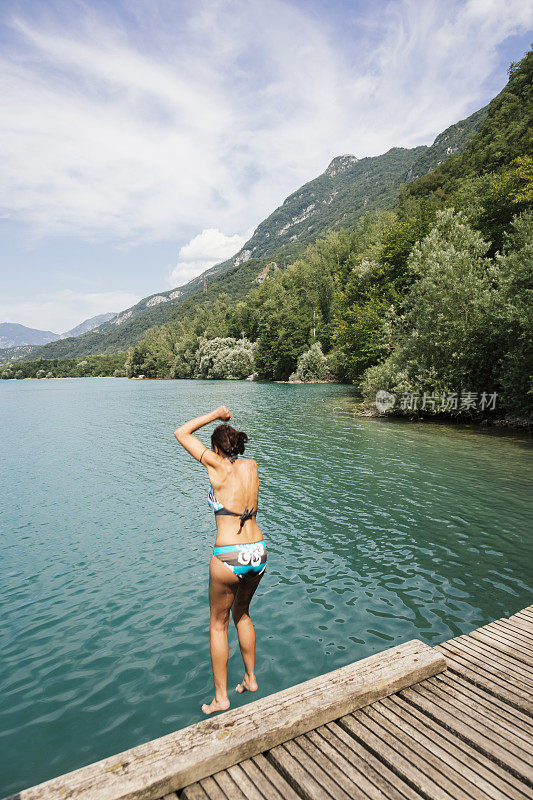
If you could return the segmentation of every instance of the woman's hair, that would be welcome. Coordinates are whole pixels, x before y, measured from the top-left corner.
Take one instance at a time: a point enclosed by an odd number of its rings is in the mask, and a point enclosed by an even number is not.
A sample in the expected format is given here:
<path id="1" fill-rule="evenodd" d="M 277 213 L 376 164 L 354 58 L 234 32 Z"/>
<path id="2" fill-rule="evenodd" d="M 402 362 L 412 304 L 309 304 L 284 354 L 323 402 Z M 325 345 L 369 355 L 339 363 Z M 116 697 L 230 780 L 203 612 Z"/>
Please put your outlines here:
<path id="1" fill-rule="evenodd" d="M 211 446 L 213 450 L 215 445 L 228 456 L 235 456 L 244 453 L 245 444 L 248 440 L 247 434 L 241 431 L 237 431 L 231 426 L 227 424 L 221 424 L 215 428 L 211 436 Z"/>

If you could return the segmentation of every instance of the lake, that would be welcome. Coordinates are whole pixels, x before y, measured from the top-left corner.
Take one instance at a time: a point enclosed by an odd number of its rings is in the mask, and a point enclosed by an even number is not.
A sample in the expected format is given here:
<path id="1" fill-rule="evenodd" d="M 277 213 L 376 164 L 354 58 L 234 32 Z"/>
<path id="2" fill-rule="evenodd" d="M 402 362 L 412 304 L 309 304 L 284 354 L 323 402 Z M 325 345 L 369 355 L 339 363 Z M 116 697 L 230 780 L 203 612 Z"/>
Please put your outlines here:
<path id="1" fill-rule="evenodd" d="M 214 697 L 209 652 L 208 566 L 215 535 L 214 517 L 207 505 L 208 472 L 176 443 L 172 432 L 187 419 L 226 403 L 235 415 L 231 423 L 251 436 L 245 454 L 258 460 L 260 479 L 258 522 L 268 547 L 268 568 L 250 608 L 258 638 L 256 672 L 260 689 L 254 696 L 230 691 L 244 675 L 235 629 L 230 625 L 229 697 L 235 707 L 416 637 L 432 646 L 533 603 L 531 482 L 533 477 L 532 438 L 524 433 L 467 426 L 352 416 L 353 390 L 346 386 L 212 381 L 138 381 L 96 377 L 85 379 L 1 381 L 2 439 L 0 665 L 0 797 L 204 719 L 200 706 Z M 197 432 L 206 445 L 214 424 Z"/>

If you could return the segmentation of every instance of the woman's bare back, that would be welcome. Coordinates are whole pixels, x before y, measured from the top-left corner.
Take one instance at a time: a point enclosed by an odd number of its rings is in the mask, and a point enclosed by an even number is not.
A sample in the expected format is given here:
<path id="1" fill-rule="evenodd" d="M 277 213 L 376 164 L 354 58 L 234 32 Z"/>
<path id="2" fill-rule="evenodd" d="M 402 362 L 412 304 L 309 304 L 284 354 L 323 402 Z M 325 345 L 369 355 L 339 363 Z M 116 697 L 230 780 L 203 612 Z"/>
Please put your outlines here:
<path id="1" fill-rule="evenodd" d="M 224 470 L 219 466 L 216 470 L 208 467 L 208 471 L 215 498 L 228 510 L 241 514 L 246 510 L 257 510 L 259 483 L 257 462 L 253 459 L 238 458 L 233 462 L 227 460 Z M 251 543 L 262 540 L 262 534 L 257 524 L 255 516 L 245 520 L 239 534 L 239 518 L 220 514 L 216 515 L 217 533 L 215 546 L 223 546 L 236 543 Z"/>

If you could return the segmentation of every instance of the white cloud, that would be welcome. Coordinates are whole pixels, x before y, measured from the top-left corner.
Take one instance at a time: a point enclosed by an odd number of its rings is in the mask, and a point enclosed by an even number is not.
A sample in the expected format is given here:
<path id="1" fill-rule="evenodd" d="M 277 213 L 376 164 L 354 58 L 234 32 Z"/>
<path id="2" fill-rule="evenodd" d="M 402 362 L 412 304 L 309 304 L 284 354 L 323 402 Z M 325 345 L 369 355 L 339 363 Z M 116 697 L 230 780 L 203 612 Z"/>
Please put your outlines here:
<path id="1" fill-rule="evenodd" d="M 0 320 L 4 322 L 16 322 L 30 327 L 62 333 L 74 327 L 87 319 L 106 312 L 119 312 L 137 303 L 141 298 L 133 293 L 126 291 L 118 291 L 83 293 L 66 289 L 55 292 L 36 294 L 32 299 L 20 301 L 0 306 Z"/>
<path id="2" fill-rule="evenodd" d="M 122 19 L 118 2 L 107 14 L 79 3 L 47 8 L 46 18 L 12 20 L 13 38 L 0 61 L 1 120 L 0 207 L 5 215 L 27 223 L 40 235 L 63 234 L 125 243 L 183 238 L 192 231 L 215 228 L 242 232 L 265 217 L 288 193 L 323 170 L 333 156 L 347 151 L 359 156 L 379 154 L 392 147 L 428 143 L 439 131 L 486 102 L 486 81 L 493 80 L 497 47 L 510 35 L 527 31 L 532 26 L 532 0 L 449 0 L 393 0 L 345 7 L 341 20 L 325 12 L 317 16 L 284 0 L 180 3 L 154 2 L 129 4 Z"/>
<path id="3" fill-rule="evenodd" d="M 228 236 L 215 228 L 207 228 L 193 238 L 179 250 L 177 265 L 170 272 L 167 279 L 171 286 L 180 286 L 210 267 L 216 264 L 226 260 L 238 252 L 254 231 L 249 230 L 242 236 L 236 234 Z"/>

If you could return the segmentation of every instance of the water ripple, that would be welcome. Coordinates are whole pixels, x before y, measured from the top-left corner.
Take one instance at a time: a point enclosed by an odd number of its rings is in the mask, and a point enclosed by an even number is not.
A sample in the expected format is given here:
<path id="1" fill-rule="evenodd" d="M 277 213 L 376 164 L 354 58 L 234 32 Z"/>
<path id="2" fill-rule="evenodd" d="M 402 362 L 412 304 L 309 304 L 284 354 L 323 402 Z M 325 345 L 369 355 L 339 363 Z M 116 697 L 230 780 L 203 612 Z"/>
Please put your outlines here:
<path id="1" fill-rule="evenodd" d="M 215 527 L 206 502 L 207 477 L 203 468 L 186 456 L 171 434 L 184 419 L 225 402 L 235 412 L 235 424 L 251 435 L 247 454 L 257 459 L 261 478 L 258 520 L 268 545 L 268 569 L 251 607 L 258 635 L 257 664 L 261 697 L 414 637 L 433 644 L 531 604 L 531 438 L 524 435 L 456 426 L 354 418 L 349 414 L 353 400 L 349 387 L 223 382 L 75 380 L 0 382 L 5 457 L 0 472 L 6 488 L 1 516 L 2 572 L 0 693 L 1 796 L 195 722 L 212 691 L 208 633 L 207 573 Z M 241 678 L 242 666 L 235 631 L 230 629 L 229 686 Z M 232 695 L 233 706 L 251 702 L 249 697 Z M 198 433 L 208 445 L 210 428 Z"/>

